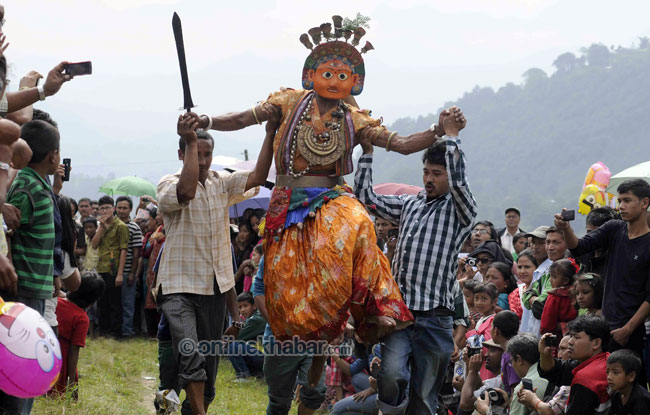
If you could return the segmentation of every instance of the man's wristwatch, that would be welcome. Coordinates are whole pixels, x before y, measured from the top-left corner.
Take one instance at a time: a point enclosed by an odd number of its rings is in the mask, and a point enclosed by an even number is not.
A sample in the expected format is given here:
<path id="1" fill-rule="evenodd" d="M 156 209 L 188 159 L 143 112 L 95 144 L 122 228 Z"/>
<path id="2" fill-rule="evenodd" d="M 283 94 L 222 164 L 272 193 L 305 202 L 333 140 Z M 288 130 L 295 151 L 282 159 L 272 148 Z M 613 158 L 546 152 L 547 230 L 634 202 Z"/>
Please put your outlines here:
<path id="1" fill-rule="evenodd" d="M 39 93 L 39 97 L 40 101 L 44 101 L 46 97 L 43 85 L 41 85 L 37 87 L 38 93 Z"/>
<path id="2" fill-rule="evenodd" d="M 434 133 L 436 138 L 441 139 L 444 134 L 444 132 L 443 131 L 441 135 L 441 128 L 435 123 L 433 123 L 430 128 L 430 131 Z"/>
<path id="3" fill-rule="evenodd" d="M 0 162 L 0 170 L 3 170 L 8 172 L 10 168 L 10 165 L 8 163 L 4 162 Z"/>

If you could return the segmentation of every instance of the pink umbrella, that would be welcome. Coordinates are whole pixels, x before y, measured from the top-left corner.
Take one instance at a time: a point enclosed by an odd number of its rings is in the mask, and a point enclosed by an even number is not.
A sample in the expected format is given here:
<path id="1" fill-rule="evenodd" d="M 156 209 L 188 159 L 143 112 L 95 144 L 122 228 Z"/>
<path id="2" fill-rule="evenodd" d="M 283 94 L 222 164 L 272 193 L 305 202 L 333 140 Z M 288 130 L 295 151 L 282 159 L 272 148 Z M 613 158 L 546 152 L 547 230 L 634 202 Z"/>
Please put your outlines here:
<path id="1" fill-rule="evenodd" d="M 401 195 L 405 194 L 412 195 L 416 195 L 423 190 L 423 188 L 416 186 L 406 184 L 394 183 L 381 183 L 383 184 L 378 184 L 373 187 L 374 191 L 378 194 L 385 195 Z"/>

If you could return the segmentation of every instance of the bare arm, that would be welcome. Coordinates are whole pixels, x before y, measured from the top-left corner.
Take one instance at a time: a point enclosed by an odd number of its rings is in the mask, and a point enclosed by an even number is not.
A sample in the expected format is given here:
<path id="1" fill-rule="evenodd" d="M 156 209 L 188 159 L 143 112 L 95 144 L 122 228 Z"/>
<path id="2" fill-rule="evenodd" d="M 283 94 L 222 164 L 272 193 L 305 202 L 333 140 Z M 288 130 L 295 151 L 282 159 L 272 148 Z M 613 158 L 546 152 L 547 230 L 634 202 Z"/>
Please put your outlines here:
<path id="1" fill-rule="evenodd" d="M 189 114 L 182 114 L 179 118 L 177 129 L 178 133 L 186 143 L 183 160 L 183 166 L 179 180 L 176 187 L 178 204 L 182 204 L 188 202 L 195 197 L 199 179 L 198 147 L 197 142 L 198 138 L 195 131 L 198 126 L 198 120 Z"/>
<path id="2" fill-rule="evenodd" d="M 79 287 L 81 283 L 81 278 L 80 273 L 78 269 L 75 269 L 75 271 L 65 279 L 61 280 L 62 284 L 67 290 L 71 292 L 76 291 Z"/>
<path id="3" fill-rule="evenodd" d="M 255 304 L 260 312 L 260 313 L 264 318 L 267 322 L 269 320 L 266 307 L 265 300 L 265 295 L 259 295 L 254 297 Z"/>
<path id="4" fill-rule="evenodd" d="M 233 322 L 240 322 L 240 317 L 238 309 L 237 296 L 236 292 L 233 286 L 226 294 L 227 309 Z"/>
<path id="5" fill-rule="evenodd" d="M 470 411 L 474 409 L 474 403 L 475 399 L 473 393 L 476 390 L 480 388 L 483 384 L 479 374 L 479 371 L 483 361 L 483 358 L 481 353 L 471 356 L 468 366 L 468 370 L 467 377 L 461 391 L 461 398 L 460 407 L 461 409 Z"/>
<path id="6" fill-rule="evenodd" d="M 254 107 L 255 115 L 252 108 L 241 112 L 233 112 L 211 117 L 212 123 L 211 129 L 222 131 L 230 131 L 239 130 L 255 124 L 260 124 L 265 121 L 272 119 L 280 119 L 280 108 L 268 103 L 262 103 Z M 209 126 L 209 120 L 205 117 L 201 117 L 199 127 L 205 129 Z"/>
<path id="7" fill-rule="evenodd" d="M 37 86 L 17 92 L 7 92 L 8 108 L 8 113 L 13 113 L 29 106 L 40 100 L 40 97 Z M 72 76 L 63 73 L 65 65 L 69 62 L 63 62 L 60 63 L 49 72 L 46 80 L 43 86 L 43 91 L 46 97 L 56 94 L 60 89 L 63 83 L 72 79 Z"/>
<path id="8" fill-rule="evenodd" d="M 622 327 L 611 331 L 612 339 L 622 346 L 624 346 L 628 343 L 630 335 L 637 329 L 639 325 L 643 324 L 650 313 L 650 303 L 644 301 L 637 310 L 631 319 Z"/>
<path id="9" fill-rule="evenodd" d="M 91 242 L 91 245 L 93 249 L 98 249 L 99 246 L 103 237 L 103 235 L 106 229 L 106 225 L 100 219 L 99 222 L 99 226 Z"/>
<path id="10" fill-rule="evenodd" d="M 115 283 L 116 286 L 120 286 L 123 282 L 123 273 L 126 260 L 127 253 L 127 249 L 121 249 L 120 252 L 118 267 Z"/>
<path id="11" fill-rule="evenodd" d="M 338 356 L 333 356 L 334 361 L 341 371 L 343 373 L 347 376 L 350 377 L 352 376 L 350 369 L 350 363 L 342 359 Z"/>
<path id="12" fill-rule="evenodd" d="M 247 190 L 257 186 L 265 185 L 273 158 L 273 142 L 277 130 L 278 122 L 277 120 L 269 120 L 266 125 L 266 135 L 259 155 L 255 167 L 251 173 L 249 174 L 245 188 Z"/>

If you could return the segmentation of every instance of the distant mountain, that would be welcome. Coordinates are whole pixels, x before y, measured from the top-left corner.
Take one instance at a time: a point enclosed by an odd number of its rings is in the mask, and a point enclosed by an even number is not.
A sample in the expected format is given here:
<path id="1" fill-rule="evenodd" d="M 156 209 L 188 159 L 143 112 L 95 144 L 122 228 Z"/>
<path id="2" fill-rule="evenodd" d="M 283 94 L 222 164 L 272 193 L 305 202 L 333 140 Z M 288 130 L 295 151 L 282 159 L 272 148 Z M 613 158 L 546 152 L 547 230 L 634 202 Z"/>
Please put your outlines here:
<path id="1" fill-rule="evenodd" d="M 564 207 L 577 209 L 578 197 L 589 166 L 598 161 L 604 162 L 614 174 L 627 167 L 650 159 L 650 40 L 642 37 L 637 48 L 609 48 L 599 43 L 582 49 L 579 57 L 569 52 L 560 55 L 553 64 L 557 70 L 549 77 L 542 69 L 532 68 L 523 74 L 523 82 L 519 84 L 509 83 L 497 90 L 478 86 L 455 101 L 446 103 L 445 108 L 455 104 L 461 107 L 468 119 L 468 126 L 460 135 L 468 161 L 467 172 L 471 187 L 480 207 L 479 219 L 491 219 L 502 227 L 504 208 L 517 205 L 522 211 L 522 223 L 527 229 L 543 224 L 551 224 L 552 214 Z M 421 184 L 421 154 L 405 155 L 375 151 L 374 172 L 375 182 L 398 182 Z M 437 120 L 437 115 L 398 119 L 389 128 L 403 135 L 424 130 Z"/>

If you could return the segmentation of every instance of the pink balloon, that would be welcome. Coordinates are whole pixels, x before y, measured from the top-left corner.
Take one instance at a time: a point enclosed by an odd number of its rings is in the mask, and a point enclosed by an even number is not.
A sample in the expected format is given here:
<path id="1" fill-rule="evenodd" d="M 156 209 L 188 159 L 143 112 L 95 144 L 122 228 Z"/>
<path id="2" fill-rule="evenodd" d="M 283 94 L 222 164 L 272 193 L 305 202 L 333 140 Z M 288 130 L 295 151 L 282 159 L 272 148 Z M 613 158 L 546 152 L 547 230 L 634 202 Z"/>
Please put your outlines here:
<path id="1" fill-rule="evenodd" d="M 22 398 L 30 398 L 45 394 L 55 383 L 62 367 L 62 357 L 58 339 L 48 324 L 38 312 L 20 303 L 9 302 L 5 303 L 0 300 L 0 389 L 10 395 Z"/>

